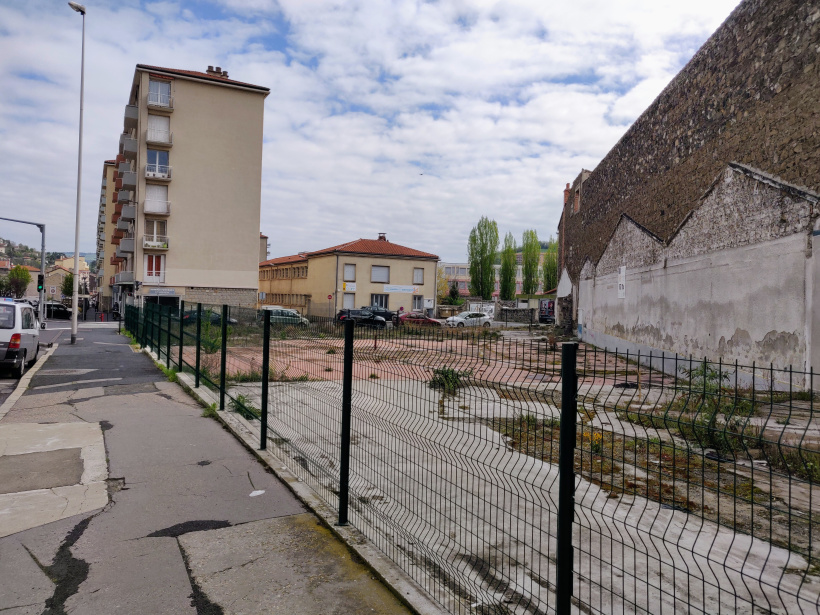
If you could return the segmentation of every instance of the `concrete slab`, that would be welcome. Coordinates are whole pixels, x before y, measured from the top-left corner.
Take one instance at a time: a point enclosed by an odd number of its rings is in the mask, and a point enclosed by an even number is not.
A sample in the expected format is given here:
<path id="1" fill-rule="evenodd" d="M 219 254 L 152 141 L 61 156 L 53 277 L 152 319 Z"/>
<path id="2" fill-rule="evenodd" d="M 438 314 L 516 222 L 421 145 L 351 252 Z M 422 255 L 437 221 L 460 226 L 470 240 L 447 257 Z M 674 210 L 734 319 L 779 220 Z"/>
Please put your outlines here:
<path id="1" fill-rule="evenodd" d="M 103 482 L 94 482 L 89 484 L 83 484 L 17 493 L 0 495 L 0 537 L 8 535 L 71 516 L 100 509 L 108 503 L 107 485 Z"/>
<path id="2" fill-rule="evenodd" d="M 42 452 L 0 456 L 0 494 L 5 494 L 79 484 L 83 471 L 83 466 L 80 447 Z"/>
<path id="3" fill-rule="evenodd" d="M 59 423 L 86 422 L 74 414 L 75 409 L 72 405 L 58 404 L 60 405 L 49 406 L 41 408 L 31 408 L 23 409 L 13 408 L 0 420 L 0 424 L 19 423 Z"/>
<path id="4" fill-rule="evenodd" d="M 295 615 L 313 615 L 317 613 L 349 614 L 376 613 L 386 615 L 411 613 L 385 586 L 372 577 L 370 570 L 353 559 L 345 547 L 311 513 L 254 522 L 237 527 L 187 534 L 179 539 L 188 561 L 194 579 L 211 601 L 220 604 L 227 615 L 250 615 L 260 613 Z"/>
<path id="5" fill-rule="evenodd" d="M 3 581 L 3 590 L 0 594 L 0 611 L 5 615 L 10 612 L 18 612 L 23 613 L 32 612 L 41 613 L 46 600 L 53 592 L 53 583 L 44 573 L 19 541 L 10 539 L 5 541 L 0 541 L 0 577 Z"/>
<path id="6" fill-rule="evenodd" d="M 66 404 L 74 393 L 73 389 L 72 390 L 62 391 L 36 393 L 31 392 L 18 400 L 13 407 L 17 410 L 37 408 L 41 408 L 61 404 Z"/>

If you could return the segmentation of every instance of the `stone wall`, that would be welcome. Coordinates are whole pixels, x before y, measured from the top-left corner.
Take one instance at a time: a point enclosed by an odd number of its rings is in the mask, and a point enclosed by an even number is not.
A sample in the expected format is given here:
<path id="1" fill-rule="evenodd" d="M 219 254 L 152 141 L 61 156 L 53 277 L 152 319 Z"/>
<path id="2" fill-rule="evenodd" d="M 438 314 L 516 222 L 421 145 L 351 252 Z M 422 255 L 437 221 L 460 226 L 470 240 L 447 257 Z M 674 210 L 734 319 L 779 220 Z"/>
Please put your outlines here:
<path id="1" fill-rule="evenodd" d="M 818 84 L 820 80 L 820 6 L 816 1 L 792 0 L 744 0 L 634 124 L 583 183 L 580 211 L 574 214 L 571 197 L 565 207 L 561 223 L 562 263 L 576 282 L 586 257 L 597 264 L 623 213 L 664 242 L 670 239 L 728 163 L 735 161 L 759 169 L 789 183 L 816 191 L 820 190 L 820 144 Z"/>
<path id="2" fill-rule="evenodd" d="M 200 303 L 212 305 L 221 305 L 225 304 L 234 306 L 247 307 L 256 307 L 257 303 L 257 291 L 253 289 L 209 288 L 196 287 L 187 287 L 183 298 L 186 303 Z"/>

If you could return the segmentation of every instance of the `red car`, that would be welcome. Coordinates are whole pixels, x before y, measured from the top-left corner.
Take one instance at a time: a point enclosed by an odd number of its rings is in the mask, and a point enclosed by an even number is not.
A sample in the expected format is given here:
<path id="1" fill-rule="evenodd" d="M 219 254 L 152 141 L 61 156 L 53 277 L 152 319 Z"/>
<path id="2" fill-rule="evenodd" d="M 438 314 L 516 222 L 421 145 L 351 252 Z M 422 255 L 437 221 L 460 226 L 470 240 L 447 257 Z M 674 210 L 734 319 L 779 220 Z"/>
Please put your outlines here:
<path id="1" fill-rule="evenodd" d="M 432 318 L 420 312 L 409 312 L 400 314 L 399 319 L 399 324 L 405 325 L 426 326 L 442 326 L 441 321 Z"/>

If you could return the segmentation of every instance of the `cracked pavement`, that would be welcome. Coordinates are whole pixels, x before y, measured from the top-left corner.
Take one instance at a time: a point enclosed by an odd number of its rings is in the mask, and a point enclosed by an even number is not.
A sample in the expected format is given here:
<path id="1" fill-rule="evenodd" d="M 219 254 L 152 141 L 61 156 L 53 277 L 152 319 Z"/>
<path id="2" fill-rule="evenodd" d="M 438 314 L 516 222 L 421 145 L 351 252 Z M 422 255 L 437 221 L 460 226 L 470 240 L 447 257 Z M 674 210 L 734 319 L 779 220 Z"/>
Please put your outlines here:
<path id="1" fill-rule="evenodd" d="M 0 495 L 0 611 L 16 615 L 72 613 L 289 613 L 406 613 L 410 612 L 298 501 L 289 490 L 216 421 L 202 416 L 202 408 L 177 385 L 166 381 L 147 356 L 133 351 L 125 338 L 110 329 L 90 330 L 72 347 L 64 334 L 59 347 L 31 379 L 28 389 L 0 421 L 0 479 L 4 470 L 14 475 L 22 490 Z M 76 482 L 42 488 L 43 481 Z"/>

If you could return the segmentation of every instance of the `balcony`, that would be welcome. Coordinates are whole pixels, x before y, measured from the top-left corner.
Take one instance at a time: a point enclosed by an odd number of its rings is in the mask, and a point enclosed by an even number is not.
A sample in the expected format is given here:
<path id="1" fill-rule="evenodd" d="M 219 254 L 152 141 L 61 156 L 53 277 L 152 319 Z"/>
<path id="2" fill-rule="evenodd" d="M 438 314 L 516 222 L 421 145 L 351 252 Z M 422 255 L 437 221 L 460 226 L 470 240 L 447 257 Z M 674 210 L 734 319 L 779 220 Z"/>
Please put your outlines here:
<path id="1" fill-rule="evenodd" d="M 153 250 L 168 250 L 168 236 L 160 235 L 143 235 L 143 248 Z"/>
<path id="2" fill-rule="evenodd" d="M 122 184 L 122 188 L 126 190 L 136 190 L 136 172 L 127 171 L 127 172 L 122 173 L 122 179 L 120 180 Z"/>
<path id="3" fill-rule="evenodd" d="M 157 180 L 170 181 L 172 176 L 172 167 L 166 165 L 152 164 L 146 164 L 145 169 L 145 175 L 146 179 L 152 179 Z"/>
<path id="4" fill-rule="evenodd" d="M 130 222 L 123 217 L 122 217 L 117 221 L 116 226 L 117 229 L 126 231 L 129 229 L 130 223 Z"/>
<path id="5" fill-rule="evenodd" d="M 123 271 L 115 274 L 114 279 L 114 284 L 134 284 L 134 271 Z"/>
<path id="6" fill-rule="evenodd" d="M 155 284 L 165 284 L 165 273 L 163 272 L 158 275 L 151 276 L 149 275 L 145 275 L 144 284 L 148 285 Z"/>
<path id="7" fill-rule="evenodd" d="M 133 221 L 136 219 L 136 206 L 132 205 L 125 205 L 122 207 L 121 218 L 126 220 Z"/>
<path id="8" fill-rule="evenodd" d="M 121 190 L 117 193 L 117 203 L 122 204 L 126 203 L 130 201 L 130 190 L 125 189 Z"/>
<path id="9" fill-rule="evenodd" d="M 159 109 L 167 111 L 173 111 L 173 97 L 169 95 L 156 92 L 148 92 L 147 103 L 149 108 Z"/>
<path id="10" fill-rule="evenodd" d="M 173 142 L 173 133 L 169 131 L 150 128 L 146 130 L 146 143 L 153 145 L 158 145 L 168 147 L 172 146 Z"/>
<path id="11" fill-rule="evenodd" d="M 170 201 L 147 199 L 144 202 L 144 213 L 158 215 L 170 215 Z"/>
<path id="12" fill-rule="evenodd" d="M 139 108 L 135 105 L 125 105 L 124 122 L 124 130 L 127 131 L 137 128 L 138 121 L 139 115 Z"/>
<path id="13" fill-rule="evenodd" d="M 136 159 L 138 148 L 138 144 L 137 139 L 132 138 L 126 134 L 122 134 L 120 137 L 120 153 L 124 156 L 125 160 L 132 160 Z"/>

